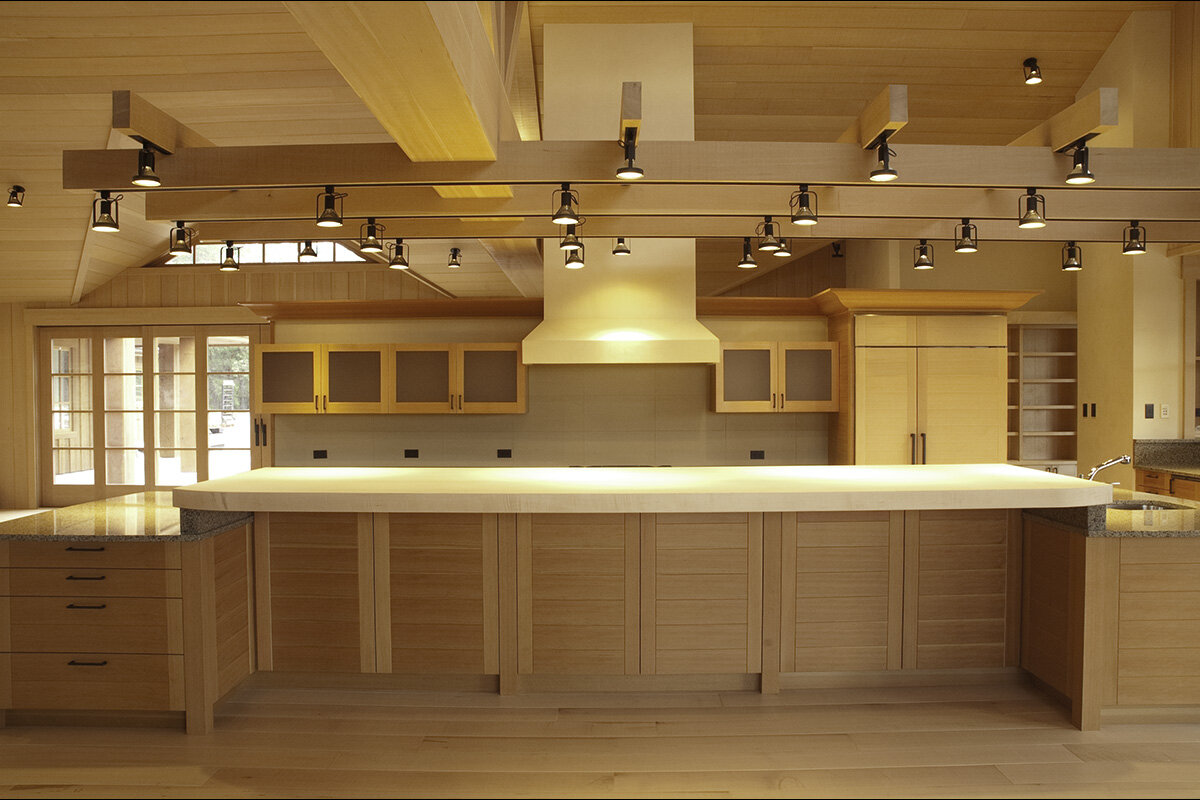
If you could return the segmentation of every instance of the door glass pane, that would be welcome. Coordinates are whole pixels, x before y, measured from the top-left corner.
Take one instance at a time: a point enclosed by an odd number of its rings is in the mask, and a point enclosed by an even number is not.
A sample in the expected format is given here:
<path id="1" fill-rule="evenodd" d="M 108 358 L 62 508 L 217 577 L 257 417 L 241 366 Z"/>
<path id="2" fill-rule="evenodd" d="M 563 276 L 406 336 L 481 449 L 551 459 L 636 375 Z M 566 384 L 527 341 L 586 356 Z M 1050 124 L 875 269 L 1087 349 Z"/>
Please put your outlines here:
<path id="1" fill-rule="evenodd" d="M 144 452 L 140 450 L 122 449 L 110 449 L 105 451 L 106 483 L 110 485 L 143 485 L 145 473 Z"/>
<path id="2" fill-rule="evenodd" d="M 819 347 L 818 349 L 787 349 L 784 354 L 786 379 L 785 398 L 789 401 L 829 401 L 832 397 L 832 351 Z"/>
<path id="3" fill-rule="evenodd" d="M 208 408 L 213 411 L 218 410 L 227 412 L 244 411 L 249 411 L 249 374 L 214 374 L 210 373 L 208 377 Z"/>
<path id="4" fill-rule="evenodd" d="M 55 375 L 50 378 L 51 386 L 51 402 L 53 411 L 90 411 L 92 407 L 92 380 L 90 375 Z"/>
<path id="5" fill-rule="evenodd" d="M 236 449 L 234 450 L 210 450 L 208 455 L 209 479 L 214 479 L 249 471 L 251 467 L 251 454 L 249 449 Z"/>
<path id="6" fill-rule="evenodd" d="M 207 368 L 210 373 L 229 372 L 249 373 L 249 336 L 213 336 L 208 338 Z"/>
<path id="7" fill-rule="evenodd" d="M 104 372 L 109 373 L 140 373 L 142 369 L 142 339 L 138 337 L 105 337 L 104 342 Z"/>
<path id="8" fill-rule="evenodd" d="M 336 351 L 331 349 L 328 354 L 328 381 L 329 401 L 334 402 L 352 402 L 377 403 L 382 401 L 381 374 L 382 370 L 381 353 L 370 351 Z"/>
<path id="9" fill-rule="evenodd" d="M 247 471 L 251 469 L 252 421 L 249 411 L 250 399 L 250 345 L 248 336 L 212 336 L 207 339 L 208 366 L 207 387 L 207 430 L 206 434 L 208 478 L 212 479 Z"/>
<path id="10" fill-rule="evenodd" d="M 155 398 L 157 410 L 195 410 L 195 387 L 196 383 L 194 374 L 155 375 Z"/>
<path id="11" fill-rule="evenodd" d="M 395 356 L 395 381 L 396 399 L 400 402 L 449 402 L 449 352 L 445 350 L 434 351 L 396 351 Z"/>
<path id="12" fill-rule="evenodd" d="M 195 338 L 188 336 L 173 336 L 169 337 L 156 337 L 154 341 L 155 345 L 155 372 L 161 373 L 190 372 L 195 372 Z"/>
<path id="13" fill-rule="evenodd" d="M 207 434 L 208 447 L 226 449 L 248 447 L 252 439 L 252 424 L 250 412 L 232 412 L 210 411 L 207 416 L 208 421 Z"/>
<path id="14" fill-rule="evenodd" d="M 517 401 L 517 390 L 518 354 L 514 351 L 467 351 L 463 352 L 463 402 L 502 402 L 511 403 Z"/>
<path id="15" fill-rule="evenodd" d="M 106 375 L 104 379 L 104 390 L 105 409 L 115 411 L 143 410 L 143 379 L 141 374 L 135 375 Z"/>
<path id="16" fill-rule="evenodd" d="M 126 412 L 124 413 L 107 413 L 104 418 L 105 430 L 105 446 L 112 448 L 144 448 L 144 433 L 143 416 L 141 412 Z"/>
<path id="17" fill-rule="evenodd" d="M 723 363 L 724 401 L 771 401 L 771 367 L 769 350 L 736 350 L 730 349 L 724 351 L 722 355 Z"/>
<path id="18" fill-rule="evenodd" d="M 262 352 L 262 401 L 269 403 L 313 403 L 314 393 L 315 352 Z"/>
<path id="19" fill-rule="evenodd" d="M 57 485 L 92 485 L 95 481 L 93 458 L 93 451 L 89 449 L 65 449 L 53 448 L 51 455 L 53 474 L 53 483 Z"/>
<path id="20" fill-rule="evenodd" d="M 90 448 L 93 444 L 93 415 L 89 412 L 63 412 L 57 411 L 52 414 L 53 429 L 52 433 L 53 447 L 58 448 Z"/>
<path id="21" fill-rule="evenodd" d="M 155 478 L 157 486 L 175 486 L 192 484 L 197 482 L 197 450 L 156 450 Z"/>
<path id="22" fill-rule="evenodd" d="M 196 440 L 195 417 L 194 413 L 155 413 L 155 446 L 161 449 L 196 448 Z"/>
<path id="23" fill-rule="evenodd" d="M 50 368 L 51 374 L 91 374 L 91 339 L 86 337 L 73 338 L 52 338 L 51 343 L 51 363 Z"/>
<path id="24" fill-rule="evenodd" d="M 136 486 L 145 484 L 144 452 L 140 448 L 144 447 L 140 414 L 134 413 L 143 410 L 144 399 L 142 337 L 105 337 L 103 341 L 104 377 L 105 481 L 107 485 Z"/>

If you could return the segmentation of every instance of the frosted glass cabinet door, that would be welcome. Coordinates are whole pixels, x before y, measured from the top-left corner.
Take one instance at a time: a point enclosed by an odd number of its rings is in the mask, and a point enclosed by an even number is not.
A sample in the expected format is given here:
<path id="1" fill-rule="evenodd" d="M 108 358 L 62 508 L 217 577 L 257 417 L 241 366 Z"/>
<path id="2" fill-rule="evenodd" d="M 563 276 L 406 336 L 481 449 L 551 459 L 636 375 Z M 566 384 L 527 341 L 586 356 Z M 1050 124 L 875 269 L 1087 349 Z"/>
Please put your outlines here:
<path id="1" fill-rule="evenodd" d="M 320 398 L 322 386 L 322 372 L 321 345 L 264 344 L 255 349 L 256 369 L 253 374 L 255 410 L 264 413 L 314 414 L 320 412 Z"/>
<path id="2" fill-rule="evenodd" d="M 392 413 L 451 413 L 455 408 L 457 392 L 452 388 L 455 370 L 454 347 L 449 344 L 392 345 L 389 408 Z"/>
<path id="3" fill-rule="evenodd" d="M 386 345 L 325 345 L 324 350 L 324 365 L 325 385 L 321 404 L 323 413 L 383 413 L 386 409 L 384 391 L 388 362 Z"/>
<path id="4" fill-rule="evenodd" d="M 513 343 L 496 343 L 492 344 L 465 344 L 457 346 L 458 381 L 457 411 L 468 413 L 524 413 L 526 409 L 526 383 L 525 366 L 521 359 L 520 345 Z"/>
<path id="5" fill-rule="evenodd" d="M 836 342 L 780 343 L 779 348 L 779 372 L 780 410 L 787 412 L 835 412 L 839 410 L 838 378 L 838 355 Z"/>
<path id="6" fill-rule="evenodd" d="M 770 412 L 778 410 L 779 399 L 775 381 L 777 352 L 777 344 L 769 343 L 722 343 L 721 360 L 716 366 L 715 389 L 715 412 Z"/>

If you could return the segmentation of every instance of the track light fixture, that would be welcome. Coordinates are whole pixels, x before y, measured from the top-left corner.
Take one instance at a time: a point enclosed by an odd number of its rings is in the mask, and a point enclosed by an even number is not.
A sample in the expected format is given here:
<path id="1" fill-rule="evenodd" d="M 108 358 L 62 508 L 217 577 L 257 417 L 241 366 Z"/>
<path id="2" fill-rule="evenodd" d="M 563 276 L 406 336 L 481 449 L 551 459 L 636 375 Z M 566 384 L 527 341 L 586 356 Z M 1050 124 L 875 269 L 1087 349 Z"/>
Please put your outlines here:
<path id="1" fill-rule="evenodd" d="M 240 267 L 235 255 L 235 248 L 232 240 L 227 240 L 225 244 L 225 254 L 224 259 L 219 267 L 219 271 L 232 272 L 239 271 Z"/>
<path id="2" fill-rule="evenodd" d="M 792 255 L 788 241 L 786 238 L 781 237 L 779 240 L 780 247 L 771 253 L 777 257 L 789 257 Z"/>
<path id="3" fill-rule="evenodd" d="M 20 185 L 13 185 L 10 189 L 6 205 L 10 207 L 22 208 L 26 189 Z"/>
<path id="4" fill-rule="evenodd" d="M 1045 197 L 1037 193 L 1036 188 L 1028 188 L 1026 195 L 1019 197 L 1019 218 L 1018 227 L 1024 229 L 1033 229 L 1042 228 L 1046 226 L 1045 211 Z"/>
<path id="5" fill-rule="evenodd" d="M 311 262 L 318 260 L 318 255 L 313 247 L 312 240 L 305 240 L 302 247 L 298 246 L 298 262 Z"/>
<path id="6" fill-rule="evenodd" d="M 625 237 L 618 237 L 612 250 L 612 255 L 617 256 L 627 256 L 631 255 L 631 251 Z"/>
<path id="7" fill-rule="evenodd" d="M 585 265 L 584 255 L 586 253 L 582 244 L 579 248 L 569 251 L 566 257 L 564 265 L 568 269 L 583 269 Z"/>
<path id="8" fill-rule="evenodd" d="M 169 237 L 169 245 L 168 252 L 172 254 L 189 255 L 193 253 L 192 249 L 194 240 L 196 233 L 196 229 L 187 227 L 184 221 L 177 221 L 175 228 L 171 229 Z"/>
<path id="9" fill-rule="evenodd" d="M 756 227 L 756 234 L 760 239 L 758 250 L 764 252 L 775 252 L 780 248 L 781 244 L 777 235 L 777 223 L 772 221 L 772 216 L 764 216 L 764 221 Z"/>
<path id="10" fill-rule="evenodd" d="M 368 253 L 382 253 L 384 250 L 383 244 L 380 239 L 383 233 L 386 229 L 384 225 L 376 223 L 375 217 L 368 217 L 366 222 L 360 228 L 359 248 L 361 252 Z"/>
<path id="11" fill-rule="evenodd" d="M 1067 241 L 1062 250 L 1062 271 L 1078 271 L 1082 270 L 1082 255 L 1081 248 L 1077 245 L 1075 241 Z"/>
<path id="12" fill-rule="evenodd" d="M 388 244 L 391 254 L 388 265 L 389 269 L 404 270 L 409 269 L 408 252 L 408 246 L 404 243 L 402 238 L 397 238 L 394 243 Z"/>
<path id="13" fill-rule="evenodd" d="M 833 242 L 831 245 L 831 258 L 843 258 L 845 257 L 841 250 L 841 243 L 837 242 Z"/>
<path id="14" fill-rule="evenodd" d="M 913 268 L 916 270 L 928 270 L 934 268 L 934 255 L 933 248 L 926 239 L 920 239 L 919 244 L 914 247 L 914 263 Z"/>
<path id="15" fill-rule="evenodd" d="M 1126 255 L 1146 254 L 1146 232 L 1144 227 L 1139 225 L 1138 221 L 1131 221 L 1129 226 L 1125 227 L 1123 240 L 1122 253 Z"/>
<path id="16" fill-rule="evenodd" d="M 140 187 L 161 187 L 161 181 L 155 172 L 155 151 L 153 146 L 144 142 L 142 148 L 138 154 L 138 163 L 137 172 L 132 179 L 132 183 Z"/>
<path id="17" fill-rule="evenodd" d="M 449 252 L 449 256 L 447 266 L 450 268 L 456 269 L 461 267 L 461 249 L 457 247 L 452 247 Z"/>
<path id="18" fill-rule="evenodd" d="M 743 253 L 741 259 L 737 264 L 738 268 L 745 269 L 752 269 L 758 266 L 751 252 L 751 237 L 744 237 L 743 244 Z"/>
<path id="19" fill-rule="evenodd" d="M 1089 151 L 1086 144 L 1080 142 L 1075 148 L 1073 154 L 1073 165 L 1065 180 L 1068 185 L 1080 185 L 1089 184 L 1095 182 L 1095 177 L 1089 168 Z"/>
<path id="20" fill-rule="evenodd" d="M 636 149 L 636 140 L 627 132 L 626 137 L 622 142 L 625 160 L 623 164 L 616 172 L 616 177 L 623 180 L 635 180 L 644 177 L 644 170 L 635 165 Z M 632 133 L 636 136 L 636 129 L 632 129 Z"/>
<path id="21" fill-rule="evenodd" d="M 570 184 L 563 182 L 559 191 L 559 208 L 553 212 L 552 223 L 563 225 L 580 224 L 580 218 L 578 212 L 579 198 L 577 192 L 570 189 Z"/>
<path id="22" fill-rule="evenodd" d="M 316 224 L 321 227 L 339 227 L 343 226 L 342 202 L 347 195 L 346 193 L 337 193 L 332 185 L 327 185 L 323 191 L 317 195 L 317 213 Z"/>
<path id="23" fill-rule="evenodd" d="M 955 241 L 954 251 L 957 253 L 975 253 L 978 249 L 978 238 L 976 226 L 970 222 L 969 218 L 962 218 L 961 224 L 955 227 Z"/>
<path id="24" fill-rule="evenodd" d="M 559 250 L 570 251 L 578 250 L 583 246 L 576 234 L 576 224 L 566 225 L 564 236 L 559 240 Z"/>
<path id="25" fill-rule="evenodd" d="M 792 224 L 809 226 L 814 225 L 819 221 L 817 197 L 816 193 L 809 190 L 808 184 L 802 184 L 792 195 L 790 200 L 791 220 Z"/>
<path id="26" fill-rule="evenodd" d="M 890 166 L 890 157 L 897 154 L 888 147 L 888 134 L 886 131 L 880 138 L 877 148 L 877 166 L 869 174 L 869 179 L 874 182 L 889 182 L 898 179 L 898 172 Z"/>
<path id="27" fill-rule="evenodd" d="M 100 232 L 119 232 L 119 201 L 123 199 L 123 195 L 112 197 L 108 190 L 100 190 L 99 197 L 93 200 L 91 229 Z"/>
<path id="28" fill-rule="evenodd" d="M 1028 85 L 1036 85 L 1042 83 L 1042 75 L 1036 58 L 1031 57 L 1024 60 L 1023 64 L 1024 76 L 1024 82 Z"/>

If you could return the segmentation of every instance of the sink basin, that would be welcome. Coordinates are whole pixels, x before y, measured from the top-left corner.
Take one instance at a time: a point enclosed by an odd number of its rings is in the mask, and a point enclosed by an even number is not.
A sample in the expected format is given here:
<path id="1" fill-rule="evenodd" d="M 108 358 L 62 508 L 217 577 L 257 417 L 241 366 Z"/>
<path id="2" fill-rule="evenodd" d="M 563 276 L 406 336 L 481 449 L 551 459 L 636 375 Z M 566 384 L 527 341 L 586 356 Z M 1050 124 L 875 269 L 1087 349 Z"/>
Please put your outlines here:
<path id="1" fill-rule="evenodd" d="M 1151 501 L 1126 500 L 1122 501 L 1116 501 L 1107 505 L 1107 508 L 1121 510 L 1140 510 L 1171 509 L 1175 510 L 1192 508 L 1188 506 L 1162 501 Z"/>

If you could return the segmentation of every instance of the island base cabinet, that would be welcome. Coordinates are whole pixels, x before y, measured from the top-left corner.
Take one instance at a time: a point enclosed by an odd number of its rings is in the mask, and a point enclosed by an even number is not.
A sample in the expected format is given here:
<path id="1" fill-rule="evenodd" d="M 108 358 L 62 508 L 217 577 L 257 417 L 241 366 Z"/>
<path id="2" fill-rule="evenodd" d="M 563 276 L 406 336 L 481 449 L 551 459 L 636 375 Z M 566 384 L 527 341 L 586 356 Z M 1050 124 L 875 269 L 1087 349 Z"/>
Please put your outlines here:
<path id="1" fill-rule="evenodd" d="M 81 654 L 15 653 L 11 655 L 11 694 L 16 707 L 43 710 L 183 711 L 184 707 L 183 657 L 179 655 L 160 655 L 90 652 Z"/>

